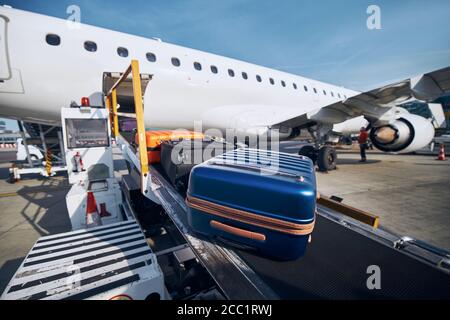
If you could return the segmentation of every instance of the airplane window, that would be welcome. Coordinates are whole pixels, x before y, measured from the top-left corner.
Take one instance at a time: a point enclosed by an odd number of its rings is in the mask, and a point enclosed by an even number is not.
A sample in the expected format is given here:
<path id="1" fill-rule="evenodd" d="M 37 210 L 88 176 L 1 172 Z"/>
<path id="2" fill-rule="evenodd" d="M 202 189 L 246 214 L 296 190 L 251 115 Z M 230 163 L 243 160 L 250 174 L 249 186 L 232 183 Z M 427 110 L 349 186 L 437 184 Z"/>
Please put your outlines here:
<path id="1" fill-rule="evenodd" d="M 286 85 L 285 81 L 282 80 L 281 83 L 283 87 L 286 87 Z"/>
<path id="2" fill-rule="evenodd" d="M 317 94 L 317 89 L 315 88 L 312 89 L 315 91 L 313 92 Z"/>
<path id="3" fill-rule="evenodd" d="M 235 75 L 234 71 L 232 69 L 228 69 L 228 73 L 230 77 L 234 77 Z"/>
<path id="4" fill-rule="evenodd" d="M 122 47 L 118 47 L 117 50 L 118 55 L 121 57 L 127 57 L 128 55 L 128 50 L 126 48 Z"/>
<path id="5" fill-rule="evenodd" d="M 347 97 L 348 96 L 344 95 L 344 98 L 347 99 Z"/>
<path id="6" fill-rule="evenodd" d="M 334 94 L 331 90 L 331 96 L 334 97 Z"/>
<path id="7" fill-rule="evenodd" d="M 56 46 L 60 45 L 61 40 L 59 36 L 55 34 L 47 34 L 46 37 L 46 41 L 49 45 Z"/>
<path id="8" fill-rule="evenodd" d="M 94 42 L 90 41 L 86 41 L 85 43 L 84 41 L 84 47 L 87 51 L 92 52 L 96 52 L 97 50 L 97 44 Z"/>
<path id="9" fill-rule="evenodd" d="M 297 89 L 297 84 L 295 83 L 293 83 L 293 87 L 296 91 Z"/>
<path id="10" fill-rule="evenodd" d="M 156 55 L 152 53 L 148 52 L 150 53 L 146 53 L 146 57 L 149 62 L 156 62 Z"/>
<path id="11" fill-rule="evenodd" d="M 341 98 L 340 92 L 339 94 L 338 92 L 338 97 Z"/>
<path id="12" fill-rule="evenodd" d="M 323 89 L 323 94 L 326 95 L 326 91 L 324 90 Z"/>
<path id="13" fill-rule="evenodd" d="M 275 84 L 274 79 L 273 78 L 269 78 L 270 83 L 273 85 Z"/>
<path id="14" fill-rule="evenodd" d="M 194 67 L 197 71 L 201 71 L 202 69 L 202 67 L 200 63 L 196 62 L 194 62 Z"/>
<path id="15" fill-rule="evenodd" d="M 256 78 L 259 83 L 260 81 L 261 83 L 262 79 L 260 75 L 256 75 Z"/>
<path id="16" fill-rule="evenodd" d="M 209 68 L 211 68 L 211 72 L 215 74 L 219 73 L 218 72 L 218 68 L 215 66 L 213 65 Z"/>
<path id="17" fill-rule="evenodd" d="M 248 79 L 248 76 L 246 72 L 242 72 L 242 78 L 246 80 Z"/>
<path id="18" fill-rule="evenodd" d="M 309 91 L 308 90 L 307 86 L 305 84 L 304 87 L 305 92 Z"/>
<path id="19" fill-rule="evenodd" d="M 177 67 L 179 67 L 181 64 L 179 59 L 174 57 L 171 59 L 172 64 Z"/>

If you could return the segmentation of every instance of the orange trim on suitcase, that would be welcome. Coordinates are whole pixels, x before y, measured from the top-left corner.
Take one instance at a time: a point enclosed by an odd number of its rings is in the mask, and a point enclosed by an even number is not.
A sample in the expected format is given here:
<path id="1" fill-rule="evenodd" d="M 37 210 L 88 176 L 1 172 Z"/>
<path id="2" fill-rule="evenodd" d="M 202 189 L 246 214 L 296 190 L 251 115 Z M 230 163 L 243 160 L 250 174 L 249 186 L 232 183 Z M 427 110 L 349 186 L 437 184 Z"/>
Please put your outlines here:
<path id="1" fill-rule="evenodd" d="M 262 242 L 266 240 L 266 236 L 264 234 L 253 232 L 246 230 L 230 226 L 211 219 L 210 223 L 211 227 L 231 234 L 250 239 L 260 241 Z"/>
<path id="2" fill-rule="evenodd" d="M 311 233 L 314 227 L 315 221 L 307 224 L 302 224 L 285 221 L 278 219 L 259 215 L 245 211 L 228 207 L 187 195 L 186 202 L 188 207 L 199 210 L 203 212 L 248 224 L 284 233 L 295 235 L 306 235 Z"/>

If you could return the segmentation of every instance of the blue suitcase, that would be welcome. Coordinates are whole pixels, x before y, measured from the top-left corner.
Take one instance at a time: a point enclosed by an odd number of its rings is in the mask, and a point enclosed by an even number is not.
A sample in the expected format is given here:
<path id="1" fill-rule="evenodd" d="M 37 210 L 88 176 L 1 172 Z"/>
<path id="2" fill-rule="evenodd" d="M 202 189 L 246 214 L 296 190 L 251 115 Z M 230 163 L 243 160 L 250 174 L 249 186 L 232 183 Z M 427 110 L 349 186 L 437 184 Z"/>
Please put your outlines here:
<path id="1" fill-rule="evenodd" d="M 316 206 L 316 181 L 313 163 L 308 157 L 255 149 L 239 149 L 222 154 L 194 167 L 190 175 L 186 201 L 188 208 L 188 221 L 193 230 L 204 235 L 222 238 L 257 249 L 261 254 L 281 260 L 292 260 L 304 255 L 309 236 L 314 227 Z"/>

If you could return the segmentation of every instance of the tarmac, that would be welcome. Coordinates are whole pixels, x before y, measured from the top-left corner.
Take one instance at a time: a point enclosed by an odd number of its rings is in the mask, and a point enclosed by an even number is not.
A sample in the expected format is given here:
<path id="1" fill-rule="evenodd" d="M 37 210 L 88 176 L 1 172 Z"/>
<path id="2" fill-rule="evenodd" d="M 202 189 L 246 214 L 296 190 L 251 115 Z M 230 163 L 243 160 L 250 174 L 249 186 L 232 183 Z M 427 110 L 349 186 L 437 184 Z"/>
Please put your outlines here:
<path id="1" fill-rule="evenodd" d="M 342 198 L 344 203 L 376 215 L 380 216 L 380 226 L 402 236 L 408 236 L 425 241 L 450 252 L 450 198 L 448 193 L 450 189 L 450 158 L 445 161 L 437 161 L 437 153 L 432 153 L 427 150 L 421 150 L 419 154 L 409 154 L 399 155 L 389 154 L 376 150 L 367 150 L 367 162 L 361 164 L 358 146 L 352 148 L 337 150 L 338 154 L 337 170 L 317 174 L 318 191 L 325 196 L 336 196 Z M 292 153 L 299 149 L 299 143 L 295 141 L 281 143 L 280 151 Z"/>
<path id="2" fill-rule="evenodd" d="M 380 226 L 401 235 L 406 235 L 420 239 L 450 251 L 450 198 L 448 194 L 450 187 L 450 161 L 436 161 L 436 155 L 392 155 L 374 151 L 368 151 L 368 163 L 359 163 L 359 153 L 355 150 L 338 150 L 338 170 L 327 173 L 317 173 L 318 188 L 321 193 L 328 196 L 334 195 L 342 198 L 344 203 L 380 216 Z M 70 231 L 70 222 L 67 215 L 65 196 L 70 187 L 64 174 L 47 179 L 36 175 L 26 177 L 14 184 L 8 183 L 10 161 L 14 159 L 15 152 L 2 149 L 0 153 L 0 252 L 0 293 L 2 292 L 28 252 L 38 238 L 44 235 Z M 302 143 L 298 141 L 282 142 L 280 149 L 285 152 L 296 152 Z"/>
<path id="3" fill-rule="evenodd" d="M 317 174 L 319 191 L 323 194 L 329 196 L 333 195 L 342 198 L 344 203 L 379 216 L 381 226 L 400 235 L 406 235 L 429 242 L 434 245 L 450 251 L 450 198 L 448 194 L 450 187 L 450 161 L 437 161 L 434 156 L 408 155 L 398 156 L 373 152 L 369 152 L 367 163 L 359 163 L 360 158 L 358 153 L 340 151 L 338 163 L 338 170 L 323 174 Z"/>

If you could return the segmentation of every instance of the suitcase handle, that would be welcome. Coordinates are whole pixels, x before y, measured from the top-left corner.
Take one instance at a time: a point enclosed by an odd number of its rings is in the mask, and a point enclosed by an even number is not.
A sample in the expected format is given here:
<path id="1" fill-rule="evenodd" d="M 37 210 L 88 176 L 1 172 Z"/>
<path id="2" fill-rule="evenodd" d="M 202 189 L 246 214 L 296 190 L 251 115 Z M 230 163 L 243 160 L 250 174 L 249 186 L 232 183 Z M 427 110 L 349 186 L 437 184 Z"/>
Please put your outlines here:
<path id="1" fill-rule="evenodd" d="M 235 235 L 246 238 L 263 242 L 266 240 L 266 236 L 264 234 L 253 232 L 235 227 L 230 226 L 220 222 L 213 220 L 210 221 L 210 226 L 216 229 Z"/>

